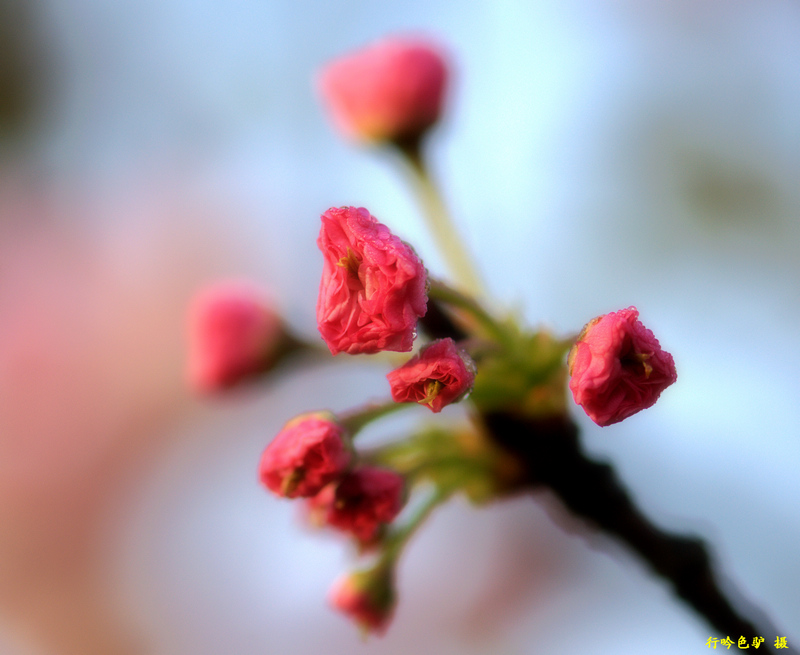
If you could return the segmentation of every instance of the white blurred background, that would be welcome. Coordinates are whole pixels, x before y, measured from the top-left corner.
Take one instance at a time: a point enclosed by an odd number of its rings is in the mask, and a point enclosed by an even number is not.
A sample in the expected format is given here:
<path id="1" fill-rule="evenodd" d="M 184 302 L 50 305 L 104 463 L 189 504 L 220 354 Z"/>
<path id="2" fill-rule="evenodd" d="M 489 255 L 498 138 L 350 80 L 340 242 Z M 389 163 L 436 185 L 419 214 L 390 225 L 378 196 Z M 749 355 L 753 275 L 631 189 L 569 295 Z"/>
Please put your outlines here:
<path id="1" fill-rule="evenodd" d="M 314 306 L 321 263 L 315 244 L 319 214 L 331 205 L 362 204 L 414 245 L 434 273 L 443 269 L 391 157 L 354 148 L 333 133 L 313 92 L 312 78 L 324 61 L 389 33 L 420 31 L 444 42 L 454 69 L 448 114 L 430 144 L 436 171 L 497 303 L 567 333 L 594 316 L 633 304 L 677 362 L 679 380 L 653 408 L 611 428 L 598 429 L 575 408 L 589 451 L 614 463 L 646 512 L 663 527 L 702 535 L 711 542 L 726 577 L 773 619 L 791 645 L 800 646 L 800 515 L 800 350 L 796 345 L 800 319 L 800 6 L 796 2 L 583 0 L 376 3 L 363 1 L 0 0 L 0 551 L 0 655 L 450 654 L 526 655 L 532 653 L 655 655 L 704 652 L 711 631 L 619 546 L 602 538 L 586 539 L 554 523 L 542 503 L 523 498 L 476 510 L 459 501 L 439 511 L 415 540 L 400 569 L 401 604 L 387 637 L 362 643 L 356 629 L 324 604 L 328 586 L 352 561 L 344 543 L 303 528 L 294 506 L 266 495 L 254 479 L 259 453 L 287 418 L 309 408 L 345 409 L 374 395 L 387 371 L 354 358 L 316 369 L 299 368 L 221 401 L 193 400 L 184 385 L 184 310 L 193 289 L 220 276 L 250 276 L 268 287 L 296 331 L 315 340 Z"/>

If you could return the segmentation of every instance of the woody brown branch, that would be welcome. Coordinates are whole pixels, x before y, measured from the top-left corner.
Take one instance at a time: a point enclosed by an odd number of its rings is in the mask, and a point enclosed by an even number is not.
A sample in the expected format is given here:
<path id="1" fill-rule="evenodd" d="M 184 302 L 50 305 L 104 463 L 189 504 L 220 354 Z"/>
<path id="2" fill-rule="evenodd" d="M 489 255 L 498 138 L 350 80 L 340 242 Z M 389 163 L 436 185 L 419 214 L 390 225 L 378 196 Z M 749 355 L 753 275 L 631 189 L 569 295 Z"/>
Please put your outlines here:
<path id="1" fill-rule="evenodd" d="M 657 527 L 639 510 L 609 464 L 593 461 L 583 453 L 576 425 L 565 415 L 535 419 L 501 411 L 482 414 L 481 419 L 494 442 L 515 456 L 524 469 L 521 488 L 549 489 L 570 512 L 581 519 L 590 528 L 616 537 L 641 556 L 653 571 L 670 583 L 675 594 L 690 606 L 722 635 L 751 640 L 755 636 L 780 634 L 760 612 L 760 628 L 732 603 L 723 591 L 714 572 L 708 548 L 700 538 L 672 534 Z M 427 316 L 421 320 L 423 329 L 434 339 L 449 336 L 458 339 L 465 337 L 463 332 L 436 302 L 430 301 Z M 784 652 L 797 654 L 791 647 Z"/>

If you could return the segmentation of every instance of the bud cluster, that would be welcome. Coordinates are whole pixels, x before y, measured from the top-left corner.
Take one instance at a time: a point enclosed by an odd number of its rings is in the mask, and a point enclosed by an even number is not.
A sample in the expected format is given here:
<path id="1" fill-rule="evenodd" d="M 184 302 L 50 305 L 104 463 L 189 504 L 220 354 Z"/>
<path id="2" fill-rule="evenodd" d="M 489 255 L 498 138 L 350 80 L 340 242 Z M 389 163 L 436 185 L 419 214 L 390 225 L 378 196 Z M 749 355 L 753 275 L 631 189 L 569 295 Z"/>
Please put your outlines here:
<path id="1" fill-rule="evenodd" d="M 373 542 L 385 526 L 395 519 L 403 504 L 404 480 L 400 475 L 388 469 L 359 464 L 353 452 L 347 428 L 330 412 L 313 412 L 296 417 L 288 422 L 263 452 L 259 465 L 259 477 L 263 485 L 278 496 L 289 498 L 305 498 L 311 522 L 317 525 L 326 525 L 352 535 L 364 548 Z"/>
<path id="2" fill-rule="evenodd" d="M 420 321 L 429 340 L 422 338 L 415 355 L 387 374 L 386 400 L 336 414 L 325 410 L 303 414 L 287 422 L 264 451 L 257 469 L 261 483 L 277 497 L 302 500 L 308 522 L 347 535 L 362 553 L 374 558 L 372 564 L 340 579 L 331 590 L 330 602 L 368 631 L 384 631 L 395 609 L 395 565 L 408 540 L 433 509 L 457 492 L 478 503 L 542 482 L 530 480 L 530 462 L 523 462 L 524 438 L 505 441 L 488 427 L 499 416 L 509 425 L 570 425 L 565 392 L 567 375 L 574 400 L 600 426 L 612 425 L 655 403 L 662 391 L 676 380 L 675 364 L 632 307 L 593 319 L 573 344 L 544 330 L 528 330 L 514 318 L 497 317 L 477 299 L 477 286 L 466 293 L 430 278 L 417 253 L 363 207 L 331 207 L 323 213 L 317 243 L 324 257 L 316 311 L 318 331 L 331 354 L 369 355 L 387 351 L 405 353 L 413 351 Z M 468 262 L 456 240 L 422 158 L 421 141 L 439 117 L 448 73 L 438 48 L 417 39 L 389 39 L 331 64 L 319 77 L 319 88 L 337 126 L 350 137 L 393 147 L 409 161 L 431 212 L 431 222 L 448 251 L 454 271 Z M 192 308 L 190 376 L 195 388 L 220 391 L 270 370 L 283 353 L 306 346 L 289 337 L 277 313 L 248 285 L 226 284 L 201 293 Z M 469 425 L 440 423 L 371 450 L 355 446 L 360 428 L 388 413 L 418 404 L 436 413 L 469 397 Z M 461 282 L 479 279 L 467 265 Z"/>
<path id="3" fill-rule="evenodd" d="M 338 417 L 330 412 L 313 412 L 291 419 L 265 449 L 258 468 L 261 484 L 281 498 L 305 498 L 306 517 L 312 525 L 331 528 L 350 537 L 362 553 L 377 553 L 378 565 L 340 580 L 331 595 L 333 605 L 354 617 L 365 629 L 380 631 L 386 626 L 394 604 L 394 565 L 415 521 L 391 533 L 389 529 L 406 502 L 409 488 L 423 478 L 390 456 L 385 466 L 387 449 L 363 453 L 352 444 L 359 429 L 368 422 L 410 403 L 422 404 L 435 412 L 469 395 L 475 379 L 475 363 L 450 337 L 427 343 L 419 353 L 387 376 L 392 399 L 381 405 L 369 405 Z M 372 354 L 383 351 L 410 351 L 417 336 L 417 320 L 427 313 L 428 273 L 414 250 L 362 207 L 330 208 L 322 214 L 318 244 L 324 259 L 317 309 L 318 328 L 331 353 Z M 423 462 L 435 456 L 435 449 L 417 440 L 412 448 Z M 433 497 L 440 502 L 440 488 Z"/>

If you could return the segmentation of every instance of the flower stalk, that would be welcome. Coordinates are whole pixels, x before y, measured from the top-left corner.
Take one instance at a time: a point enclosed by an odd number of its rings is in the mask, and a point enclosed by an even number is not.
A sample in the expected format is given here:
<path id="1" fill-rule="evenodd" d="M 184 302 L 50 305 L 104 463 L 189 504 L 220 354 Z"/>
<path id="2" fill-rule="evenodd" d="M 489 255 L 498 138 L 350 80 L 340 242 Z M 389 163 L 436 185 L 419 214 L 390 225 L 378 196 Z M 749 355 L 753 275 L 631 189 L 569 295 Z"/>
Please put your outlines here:
<path id="1" fill-rule="evenodd" d="M 480 327 L 491 338 L 502 345 L 508 342 L 508 332 L 474 297 L 460 292 L 444 282 L 430 278 L 428 293 L 430 300 L 455 309 L 468 318 L 466 322 Z M 450 331 L 455 331 L 455 327 L 450 327 Z M 444 336 L 452 336 L 451 333 Z"/>
<path id="2" fill-rule="evenodd" d="M 477 296 L 485 296 L 483 284 L 473 264 L 466 247 L 458 232 L 438 187 L 431 175 L 422 152 L 419 139 L 406 143 L 398 144 L 398 149 L 403 156 L 411 173 L 414 191 L 419 201 L 432 236 L 456 284 L 463 289 Z"/>
<path id="3" fill-rule="evenodd" d="M 407 407 L 406 405 L 392 401 L 388 401 L 384 403 L 371 403 L 339 415 L 339 422 L 345 429 L 352 440 L 365 426 L 383 417 L 387 416 Z"/>
<path id="4" fill-rule="evenodd" d="M 436 487 L 419 504 L 411 516 L 400 526 L 393 528 L 386 537 L 378 566 L 394 566 L 403 550 L 411 538 L 419 528 L 427 519 L 434 509 L 448 500 L 453 491 Z"/>

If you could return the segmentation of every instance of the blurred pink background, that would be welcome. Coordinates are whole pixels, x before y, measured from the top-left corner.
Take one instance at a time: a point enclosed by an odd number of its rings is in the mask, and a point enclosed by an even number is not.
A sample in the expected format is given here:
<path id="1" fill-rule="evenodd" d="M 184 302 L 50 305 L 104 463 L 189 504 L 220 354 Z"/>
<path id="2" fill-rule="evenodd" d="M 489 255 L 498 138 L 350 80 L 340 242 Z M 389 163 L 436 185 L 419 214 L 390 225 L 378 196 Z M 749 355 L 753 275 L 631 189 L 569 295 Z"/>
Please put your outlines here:
<path id="1" fill-rule="evenodd" d="M 362 643 L 355 628 L 324 605 L 328 586 L 353 560 L 344 543 L 304 528 L 293 505 L 268 496 L 255 481 L 257 456 L 288 417 L 311 408 L 347 409 L 381 392 L 386 370 L 381 364 L 343 356 L 319 369 L 306 362 L 223 400 L 194 400 L 185 387 L 185 308 L 196 287 L 222 276 L 250 277 L 270 289 L 296 333 L 315 340 L 314 308 L 321 263 L 315 244 L 319 214 L 331 205 L 362 204 L 414 246 L 434 273 L 444 269 L 390 157 L 353 148 L 332 132 L 310 82 L 325 60 L 390 32 L 421 31 L 441 39 L 453 59 L 454 81 L 447 118 L 430 143 L 435 168 L 498 305 L 517 309 L 529 320 L 569 333 L 599 314 L 633 304 L 676 360 L 679 379 L 654 408 L 610 428 L 600 430 L 575 408 L 589 451 L 612 461 L 647 513 L 663 527 L 700 534 L 711 542 L 725 575 L 776 622 L 792 645 L 800 638 L 799 543 L 800 387 L 798 348 L 800 261 L 800 6 L 793 2 L 679 1 L 658 6 L 630 0 L 448 3 L 435 0 L 387 7 L 363 2 L 101 2 L 94 0 L 0 0 L 0 120 L 0 655 L 351 653 L 524 654 L 536 652 L 661 654 L 702 652 L 713 633 L 618 545 L 596 536 L 587 541 L 542 498 L 521 498 L 475 510 L 460 500 L 435 513 L 400 565 L 400 607 L 387 637 Z M 377 426 L 372 436 L 402 435 L 405 418 Z"/>

